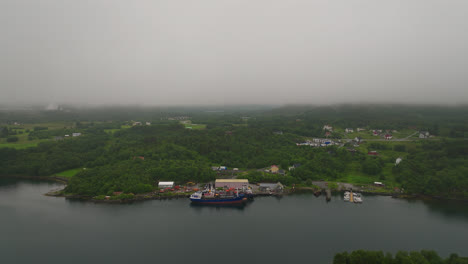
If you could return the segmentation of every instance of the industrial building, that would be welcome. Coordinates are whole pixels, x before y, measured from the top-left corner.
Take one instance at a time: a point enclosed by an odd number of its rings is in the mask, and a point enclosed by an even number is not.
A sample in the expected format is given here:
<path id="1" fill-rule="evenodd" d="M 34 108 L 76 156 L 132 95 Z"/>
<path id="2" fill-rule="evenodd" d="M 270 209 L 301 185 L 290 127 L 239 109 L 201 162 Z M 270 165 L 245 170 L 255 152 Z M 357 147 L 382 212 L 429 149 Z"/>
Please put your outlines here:
<path id="1" fill-rule="evenodd" d="M 238 189 L 247 188 L 249 184 L 249 183 L 247 179 L 217 179 L 215 183 L 215 187 L 217 188 L 221 187 L 222 188 L 240 188 Z"/>
<path id="2" fill-rule="evenodd" d="M 164 182 L 162 181 L 158 183 L 158 188 L 162 189 L 167 188 L 173 188 L 174 186 L 174 182 L 172 181 L 168 181 Z"/>

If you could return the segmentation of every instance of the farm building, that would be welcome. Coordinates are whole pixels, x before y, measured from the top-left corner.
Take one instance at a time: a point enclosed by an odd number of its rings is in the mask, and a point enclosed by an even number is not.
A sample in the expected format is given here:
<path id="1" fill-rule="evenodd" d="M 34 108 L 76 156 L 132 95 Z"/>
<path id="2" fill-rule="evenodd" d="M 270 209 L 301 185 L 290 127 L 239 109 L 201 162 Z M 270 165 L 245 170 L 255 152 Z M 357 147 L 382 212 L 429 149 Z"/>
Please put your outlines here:
<path id="1" fill-rule="evenodd" d="M 381 182 L 374 182 L 374 186 L 382 187 L 386 187 L 384 186 L 386 185 Z"/>
<path id="2" fill-rule="evenodd" d="M 174 182 L 172 181 L 162 182 L 162 181 L 158 183 L 158 187 L 161 189 L 168 188 L 173 188 L 174 186 Z"/>
<path id="3" fill-rule="evenodd" d="M 215 187 L 218 188 L 239 188 L 239 189 L 243 188 L 247 188 L 249 184 L 248 179 L 217 179 L 215 183 Z"/>

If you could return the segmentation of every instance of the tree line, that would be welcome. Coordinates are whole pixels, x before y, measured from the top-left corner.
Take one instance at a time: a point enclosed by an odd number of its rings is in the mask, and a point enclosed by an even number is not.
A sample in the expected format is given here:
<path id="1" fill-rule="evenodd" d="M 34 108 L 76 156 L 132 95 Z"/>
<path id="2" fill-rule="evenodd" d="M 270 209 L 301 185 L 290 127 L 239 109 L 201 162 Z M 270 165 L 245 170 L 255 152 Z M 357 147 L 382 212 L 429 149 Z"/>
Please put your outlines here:
<path id="1" fill-rule="evenodd" d="M 468 258 L 464 257 L 460 257 L 456 254 L 451 254 L 447 259 L 441 258 L 434 250 L 426 250 L 406 252 L 407 251 L 399 251 L 394 255 L 380 251 L 375 251 L 357 250 L 350 253 L 346 252 L 338 253 L 334 256 L 333 264 L 468 264 Z"/>

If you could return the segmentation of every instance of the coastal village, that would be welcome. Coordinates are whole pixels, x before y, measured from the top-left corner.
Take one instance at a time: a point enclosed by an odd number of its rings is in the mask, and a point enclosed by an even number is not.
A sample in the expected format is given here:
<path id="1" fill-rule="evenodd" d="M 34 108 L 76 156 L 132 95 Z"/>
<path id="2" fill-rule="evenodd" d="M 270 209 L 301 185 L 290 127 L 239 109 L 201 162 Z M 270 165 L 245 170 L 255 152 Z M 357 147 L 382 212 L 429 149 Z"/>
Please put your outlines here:
<path id="1" fill-rule="evenodd" d="M 193 198 L 197 193 L 201 195 L 207 195 L 206 199 L 215 199 L 220 200 L 220 194 L 225 200 L 226 197 L 233 198 L 241 196 L 244 198 L 238 204 L 243 205 L 254 200 L 254 197 L 265 196 L 274 196 L 279 197 L 299 192 L 311 192 L 317 197 L 323 196 L 326 201 L 331 201 L 332 197 L 346 202 L 359 203 L 363 203 L 363 197 L 361 193 L 386 194 L 378 192 L 386 186 L 381 182 L 376 182 L 371 186 L 357 186 L 346 183 L 338 183 L 337 186 L 330 186 L 328 182 L 322 181 L 314 181 L 316 188 L 304 187 L 296 187 L 295 185 L 288 187 L 279 182 L 274 183 L 268 182 L 254 183 L 250 183 L 248 179 L 216 179 L 215 181 L 201 185 L 189 181 L 186 185 L 177 185 L 172 181 L 160 181 L 158 184 L 158 191 L 154 192 L 136 195 L 132 194 L 126 194 L 122 192 L 114 192 L 112 196 L 94 197 L 90 201 L 97 202 L 106 202 L 117 203 L 150 200 L 180 199 L 187 198 Z M 332 192 L 345 194 L 340 199 L 332 195 Z M 60 196 L 56 190 L 46 194 L 50 196 Z M 84 198 L 82 197 L 65 196 L 69 198 Z M 219 205 L 223 205 L 223 202 L 213 203 Z M 396 190 L 394 194 L 402 192 L 400 190 Z M 207 196 L 211 193 L 212 198 Z"/>
<path id="2" fill-rule="evenodd" d="M 331 198 L 331 192 L 345 192 L 343 200 L 347 201 L 362 202 L 362 194 L 353 192 L 372 193 L 391 195 L 400 194 L 404 191 L 397 188 L 387 188 L 383 182 L 374 182 L 374 184 L 360 185 L 355 185 L 347 183 L 320 181 L 312 181 L 310 186 L 295 185 L 287 186 L 281 183 L 281 179 L 275 182 L 251 182 L 247 179 L 242 179 L 243 175 L 249 171 L 245 169 L 220 165 L 211 167 L 212 171 L 216 172 L 218 178 L 214 181 L 202 184 L 190 182 L 179 184 L 169 180 L 156 183 L 158 188 L 154 192 L 139 194 L 115 192 L 111 195 L 103 195 L 92 197 L 91 201 L 100 202 L 118 202 L 155 199 L 181 198 L 188 197 L 198 192 L 210 193 L 210 188 L 223 195 L 230 194 L 249 194 L 249 199 L 258 196 L 280 196 L 289 194 L 299 191 L 311 191 L 317 196 L 323 195 L 328 202 Z M 400 134 L 397 130 L 382 129 L 354 128 L 336 129 L 327 123 L 323 128 L 323 138 L 314 137 L 295 144 L 300 147 L 326 148 L 332 146 L 343 147 L 353 154 L 367 142 L 382 141 L 402 141 L 413 140 L 417 136 L 418 140 L 434 137 L 426 131 L 409 131 L 412 133 Z M 286 167 L 273 164 L 269 167 L 257 169 L 257 171 L 271 175 L 286 176 L 302 165 L 297 163 Z M 187 116 L 168 117 L 167 119 L 182 123 L 188 129 L 192 129 L 193 124 Z M 129 121 L 129 126 L 151 126 L 151 122 Z M 380 152 L 376 150 L 368 149 L 367 156 L 379 156 Z M 395 161 L 395 166 L 403 161 L 404 157 L 398 157 Z M 284 135 L 283 131 L 273 131 L 275 135 L 280 136 Z M 136 156 L 132 159 L 146 160 L 144 156 Z M 81 133 L 72 133 L 73 137 L 81 136 Z M 52 191 L 49 195 L 56 195 Z"/>
<path id="3" fill-rule="evenodd" d="M 242 177 L 253 170 L 242 168 L 219 165 L 210 167 L 216 174 L 216 181 L 201 184 L 190 182 L 183 184 L 177 184 L 169 179 L 155 183 L 156 191 L 148 193 L 133 194 L 133 193 L 114 192 L 110 195 L 100 195 L 92 198 L 93 201 L 114 201 L 156 199 L 164 199 L 174 197 L 188 197 L 195 192 L 205 190 L 208 185 L 219 191 L 238 192 L 244 192 L 249 189 L 253 196 L 260 196 L 273 195 L 277 196 L 286 195 L 298 191 L 311 191 L 318 196 L 322 194 L 327 195 L 327 191 L 359 191 L 364 193 L 395 194 L 400 194 L 403 190 L 387 187 L 383 182 L 374 182 L 374 184 L 364 184 L 354 185 L 343 182 L 312 181 L 306 186 L 301 184 L 288 186 L 283 184 L 281 178 L 273 182 L 250 182 Z M 343 148 L 352 153 L 359 151 L 366 153 L 371 157 L 380 157 L 385 151 L 378 149 L 372 149 L 372 142 L 403 142 L 428 139 L 435 139 L 427 130 L 419 130 L 415 127 L 410 127 L 402 132 L 394 129 L 359 127 L 338 128 L 326 123 L 322 128 L 322 137 L 303 137 L 304 141 L 295 142 L 296 147 L 327 148 L 332 147 Z M 254 169 L 266 175 L 289 176 L 293 170 L 301 167 L 301 163 L 287 165 L 272 164 L 269 167 Z M 191 116 L 181 115 L 179 116 L 168 116 L 160 120 L 179 123 L 189 130 L 205 130 L 206 125 L 193 123 Z M 151 121 L 140 120 L 140 121 L 131 120 L 125 122 L 122 129 L 134 127 L 149 127 L 153 125 Z M 53 140 L 57 141 L 84 136 L 84 132 L 79 130 L 74 132 L 54 137 Z M 272 130 L 273 135 L 280 137 L 286 135 L 284 131 L 278 130 Z M 403 161 L 405 157 L 401 156 L 394 160 L 395 167 Z M 139 159 L 145 161 L 145 156 L 133 156 L 132 160 Z M 234 131 L 225 131 L 225 136 L 232 136 Z M 13 127 L 21 126 L 20 122 L 13 122 Z M 247 121 L 250 117 L 242 117 L 242 121 Z M 333 155 L 333 150 L 329 150 L 328 154 Z"/>

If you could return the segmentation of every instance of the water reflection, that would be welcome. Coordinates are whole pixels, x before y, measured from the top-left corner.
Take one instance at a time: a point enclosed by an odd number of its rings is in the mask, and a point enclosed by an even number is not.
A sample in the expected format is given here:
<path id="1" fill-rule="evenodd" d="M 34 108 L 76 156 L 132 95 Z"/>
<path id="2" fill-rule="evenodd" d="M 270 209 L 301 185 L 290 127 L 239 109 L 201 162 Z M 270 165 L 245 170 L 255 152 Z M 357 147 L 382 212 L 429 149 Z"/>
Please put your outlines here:
<path id="1" fill-rule="evenodd" d="M 428 208 L 430 212 L 437 213 L 447 218 L 457 218 L 468 219 L 468 202 L 458 201 L 448 201 L 432 200 L 428 201 L 424 200 L 421 202 Z"/>
<path id="2" fill-rule="evenodd" d="M 207 208 L 210 210 L 216 209 L 214 210 L 238 210 L 240 211 L 245 210 L 245 206 L 246 207 L 251 203 L 249 202 L 245 204 L 228 204 L 224 205 L 214 204 L 198 204 L 190 203 L 190 208 L 192 208 L 196 211 L 199 211 L 207 209 Z"/>
<path id="3" fill-rule="evenodd" d="M 0 189 L 7 188 L 15 188 L 18 184 L 19 183 L 18 179 L 10 178 L 4 177 L 6 178 L 1 177 L 3 178 L 0 178 Z"/>

